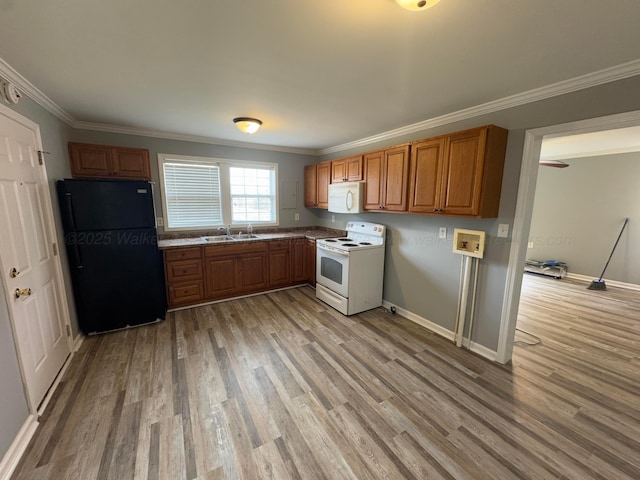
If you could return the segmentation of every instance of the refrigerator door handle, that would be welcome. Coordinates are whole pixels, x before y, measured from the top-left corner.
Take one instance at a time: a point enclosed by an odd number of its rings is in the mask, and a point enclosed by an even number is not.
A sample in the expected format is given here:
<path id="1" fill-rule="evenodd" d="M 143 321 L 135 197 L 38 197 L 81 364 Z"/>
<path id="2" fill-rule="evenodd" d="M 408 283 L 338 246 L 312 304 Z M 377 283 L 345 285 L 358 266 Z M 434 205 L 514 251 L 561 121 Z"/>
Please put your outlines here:
<path id="1" fill-rule="evenodd" d="M 73 202 L 71 193 L 65 193 L 64 196 L 66 207 L 60 214 L 64 215 L 63 222 L 67 227 L 67 230 L 72 231 L 76 230 L 74 210 L 73 207 Z"/>
<path id="2" fill-rule="evenodd" d="M 80 254 L 80 250 L 77 243 L 74 243 L 71 247 L 71 257 L 73 257 L 69 259 L 70 263 L 77 269 L 83 269 L 82 259 L 81 258 Z"/>

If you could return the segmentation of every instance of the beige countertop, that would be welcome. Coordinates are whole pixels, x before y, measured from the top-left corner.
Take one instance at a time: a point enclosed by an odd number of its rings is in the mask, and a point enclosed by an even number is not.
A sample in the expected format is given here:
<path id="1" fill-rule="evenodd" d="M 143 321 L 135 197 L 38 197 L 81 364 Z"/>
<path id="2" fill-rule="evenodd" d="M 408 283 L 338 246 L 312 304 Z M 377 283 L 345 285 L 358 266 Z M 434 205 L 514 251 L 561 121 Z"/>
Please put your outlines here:
<path id="1" fill-rule="evenodd" d="M 178 237 L 171 235 L 175 238 L 161 238 L 158 242 L 158 246 L 160 250 L 173 248 L 188 247 L 208 245 L 226 245 L 233 243 L 263 241 L 282 239 L 304 238 L 311 239 L 327 238 L 343 236 L 344 232 L 340 230 L 318 229 L 311 228 L 307 230 L 301 230 L 262 233 L 259 231 L 254 232 L 259 238 L 254 238 L 240 239 L 228 242 L 213 243 L 203 240 L 202 237 L 216 235 L 206 232 L 196 236 L 192 233 L 187 234 L 183 237 Z"/>

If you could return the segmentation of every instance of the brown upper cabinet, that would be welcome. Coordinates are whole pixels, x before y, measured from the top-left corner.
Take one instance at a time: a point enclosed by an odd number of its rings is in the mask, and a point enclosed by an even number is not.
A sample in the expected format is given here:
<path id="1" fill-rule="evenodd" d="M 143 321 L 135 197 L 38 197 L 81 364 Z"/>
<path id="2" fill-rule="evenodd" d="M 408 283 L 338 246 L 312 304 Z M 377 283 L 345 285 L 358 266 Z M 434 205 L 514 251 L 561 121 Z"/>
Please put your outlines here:
<path id="1" fill-rule="evenodd" d="M 407 193 L 409 166 L 409 145 L 402 145 L 364 155 L 364 169 L 365 191 L 364 210 L 407 211 Z"/>
<path id="2" fill-rule="evenodd" d="M 486 126 L 431 139 L 412 144 L 409 212 L 469 216 L 489 218 L 498 216 L 499 204 L 508 131 L 497 126 Z"/>
<path id="3" fill-rule="evenodd" d="M 151 180 L 150 168 L 149 151 L 145 149 L 76 143 L 70 142 L 68 146 L 71 163 L 72 177 L 77 178 L 111 178 Z"/>
<path id="4" fill-rule="evenodd" d="M 331 183 L 338 183 L 354 181 L 361 181 L 363 174 L 363 158 L 362 154 L 357 156 L 331 161 Z"/>
<path id="5" fill-rule="evenodd" d="M 316 208 L 328 208 L 328 185 L 330 184 L 331 172 L 331 162 L 327 161 L 316 164 L 304 166 L 304 184 L 305 188 L 304 197 L 304 203 L 305 207 Z"/>

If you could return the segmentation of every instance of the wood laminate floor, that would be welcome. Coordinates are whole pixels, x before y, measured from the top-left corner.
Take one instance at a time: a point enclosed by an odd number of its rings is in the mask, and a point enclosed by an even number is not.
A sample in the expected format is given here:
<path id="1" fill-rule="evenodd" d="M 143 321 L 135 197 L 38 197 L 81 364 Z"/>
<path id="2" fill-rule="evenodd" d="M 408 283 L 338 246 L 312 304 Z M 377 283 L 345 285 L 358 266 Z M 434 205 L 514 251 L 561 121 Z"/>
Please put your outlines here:
<path id="1" fill-rule="evenodd" d="M 85 339 L 41 420 L 41 424 L 13 478 L 26 479 L 271 479 L 632 479 L 640 479 L 640 293 L 624 291 L 592 292 L 578 282 L 525 276 L 519 327 L 541 338 L 540 344 L 530 335 L 518 332 L 513 364 L 505 367 L 488 362 L 400 317 L 376 310 L 347 318 L 316 300 L 312 289 L 305 287 L 172 313 L 160 324 Z"/>

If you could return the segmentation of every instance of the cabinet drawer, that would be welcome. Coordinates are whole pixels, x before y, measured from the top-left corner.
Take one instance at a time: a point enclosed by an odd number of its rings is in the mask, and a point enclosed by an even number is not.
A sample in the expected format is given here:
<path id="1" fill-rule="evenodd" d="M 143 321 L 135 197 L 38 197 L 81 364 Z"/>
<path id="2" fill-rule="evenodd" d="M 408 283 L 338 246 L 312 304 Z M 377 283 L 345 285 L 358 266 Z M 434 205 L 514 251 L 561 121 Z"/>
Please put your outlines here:
<path id="1" fill-rule="evenodd" d="M 282 239 L 278 240 L 273 240 L 269 242 L 269 251 L 286 250 L 290 249 L 290 240 L 288 239 Z"/>
<path id="2" fill-rule="evenodd" d="M 217 245 L 204 247 L 205 257 L 238 255 L 246 253 L 261 252 L 267 252 L 267 242 L 261 241 L 256 242 L 251 240 L 250 242 L 234 244 Z"/>
<path id="3" fill-rule="evenodd" d="M 180 282 L 198 279 L 202 278 L 202 263 L 200 259 L 194 259 L 192 260 L 187 260 L 167 262 L 166 265 L 167 281 L 170 283 Z"/>
<path id="4" fill-rule="evenodd" d="M 185 304 L 196 303 L 204 298 L 203 283 L 201 282 L 191 282 L 172 285 L 168 285 L 168 301 L 169 305 Z"/>
<path id="5" fill-rule="evenodd" d="M 165 257 L 166 261 L 171 261 L 193 259 L 197 259 L 201 258 L 201 251 L 200 247 L 190 247 L 188 248 L 177 248 L 165 250 Z"/>

